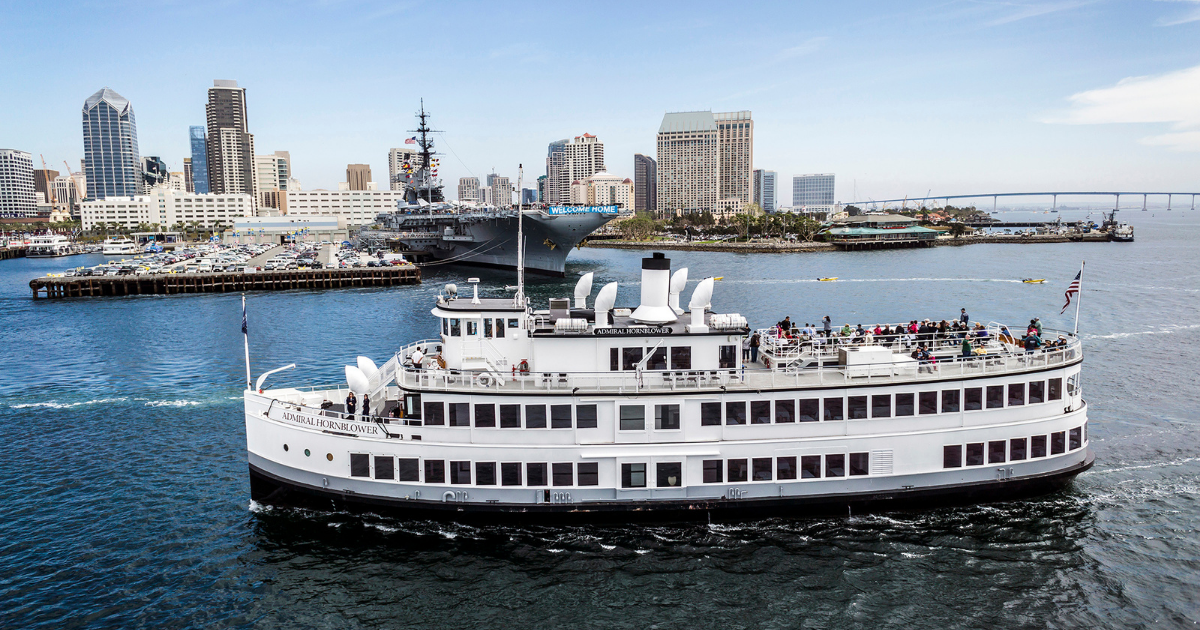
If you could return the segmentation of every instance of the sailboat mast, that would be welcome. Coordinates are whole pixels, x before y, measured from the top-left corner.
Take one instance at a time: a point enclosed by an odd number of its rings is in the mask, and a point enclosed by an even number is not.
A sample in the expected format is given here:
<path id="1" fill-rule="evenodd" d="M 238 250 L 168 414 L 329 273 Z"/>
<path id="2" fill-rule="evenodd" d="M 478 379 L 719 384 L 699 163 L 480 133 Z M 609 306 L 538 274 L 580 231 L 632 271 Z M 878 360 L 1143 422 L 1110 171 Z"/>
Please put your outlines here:
<path id="1" fill-rule="evenodd" d="M 517 267 L 518 281 L 515 299 L 517 305 L 525 307 L 524 284 L 524 251 L 525 247 L 523 231 L 523 200 L 519 195 L 518 200 L 518 234 L 517 243 L 518 247 L 517 258 Z M 523 164 L 519 164 L 518 187 L 519 191 L 523 185 Z"/>

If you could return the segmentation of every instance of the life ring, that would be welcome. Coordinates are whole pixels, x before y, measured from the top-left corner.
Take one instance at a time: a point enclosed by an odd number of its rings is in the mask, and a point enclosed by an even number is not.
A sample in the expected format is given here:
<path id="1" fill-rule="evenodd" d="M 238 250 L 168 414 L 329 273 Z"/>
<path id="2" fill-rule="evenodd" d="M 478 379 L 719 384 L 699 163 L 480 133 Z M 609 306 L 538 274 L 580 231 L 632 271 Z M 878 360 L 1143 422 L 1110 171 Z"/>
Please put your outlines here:
<path id="1" fill-rule="evenodd" d="M 478 382 L 480 386 L 485 387 L 489 387 L 491 384 L 491 379 L 489 375 L 485 374 L 478 375 Z"/>
<path id="2" fill-rule="evenodd" d="M 523 374 L 528 374 L 530 370 L 529 365 L 527 361 L 523 359 L 518 366 L 519 371 Z"/>

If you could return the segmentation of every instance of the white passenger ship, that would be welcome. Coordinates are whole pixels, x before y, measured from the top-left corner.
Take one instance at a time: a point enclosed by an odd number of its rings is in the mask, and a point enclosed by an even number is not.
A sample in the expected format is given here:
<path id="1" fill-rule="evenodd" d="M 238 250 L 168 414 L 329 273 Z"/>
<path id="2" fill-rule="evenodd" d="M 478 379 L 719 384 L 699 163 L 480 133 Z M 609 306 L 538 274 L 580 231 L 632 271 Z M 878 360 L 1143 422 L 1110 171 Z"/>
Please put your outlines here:
<path id="1" fill-rule="evenodd" d="M 136 254 L 141 253 L 140 249 L 136 242 L 129 238 L 125 237 L 114 237 L 103 242 L 102 251 L 102 255 L 119 255 Z"/>
<path id="2" fill-rule="evenodd" d="M 739 519 L 771 514 L 847 513 L 848 509 L 903 509 L 931 504 L 990 501 L 1036 495 L 1061 487 L 1092 465 L 1080 379 L 1082 351 L 1078 337 L 1066 332 L 1061 347 L 1027 352 L 998 324 L 973 339 L 978 354 L 962 357 L 960 338 L 930 339 L 937 361 L 916 361 L 902 340 L 872 343 L 782 337 L 763 329 L 760 361 L 743 360 L 742 341 L 752 333 L 743 316 L 710 312 L 714 278 L 705 278 L 694 288 L 686 314 L 678 305 L 688 270 L 671 274 L 667 257 L 644 258 L 640 305 L 634 310 L 615 308 L 616 282 L 601 288 L 590 310 L 591 273 L 576 286 L 575 300 L 551 299 L 547 310 L 533 310 L 519 292 L 516 300 L 463 295 L 449 284 L 431 311 L 440 321 L 440 337 L 409 344 L 379 367 L 366 356 L 346 368 L 347 384 L 329 387 L 262 389 L 268 371 L 245 396 L 245 417 L 252 499 L 269 504 L 303 504 L 458 519 L 548 520 Z M 342 403 L 351 389 L 371 400 L 369 414 L 347 415 Z"/>
<path id="3" fill-rule="evenodd" d="M 35 236 L 31 239 L 26 256 L 32 258 L 44 258 L 68 256 L 81 253 L 81 249 L 69 238 L 63 235 L 50 234 Z"/>

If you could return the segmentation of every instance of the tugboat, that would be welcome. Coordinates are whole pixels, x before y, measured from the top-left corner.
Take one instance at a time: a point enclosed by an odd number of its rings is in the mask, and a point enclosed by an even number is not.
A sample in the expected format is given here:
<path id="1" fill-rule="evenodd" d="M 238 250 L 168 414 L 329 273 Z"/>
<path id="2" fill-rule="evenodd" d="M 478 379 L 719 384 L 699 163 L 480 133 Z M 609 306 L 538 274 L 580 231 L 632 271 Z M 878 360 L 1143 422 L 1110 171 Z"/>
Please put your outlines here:
<path id="1" fill-rule="evenodd" d="M 1103 213 L 1104 220 L 1101 226 L 1101 230 L 1106 231 L 1110 241 L 1117 242 L 1134 242 L 1134 229 L 1131 225 L 1117 222 L 1116 217 L 1117 210 L 1115 209 L 1109 213 Z"/>
<path id="2" fill-rule="evenodd" d="M 473 277 L 468 292 L 448 283 L 432 305 L 438 336 L 405 344 L 380 364 L 362 355 L 345 367 L 345 382 L 332 387 L 266 386 L 267 379 L 294 364 L 264 372 L 243 395 L 251 498 L 262 504 L 387 512 L 407 518 L 437 518 L 484 522 L 745 520 L 770 515 L 809 515 L 1015 499 L 1053 491 L 1093 465 L 1081 379 L 1083 349 L 1076 333 L 1046 330 L 1044 337 L 1061 336 L 1052 346 L 1028 352 L 996 322 L 970 332 L 975 352 L 962 357 L 962 338 L 923 333 L 919 351 L 907 335 L 828 337 L 769 328 L 753 331 L 742 314 L 713 312 L 714 277 L 696 283 L 685 311 L 680 305 L 689 270 L 671 271 L 670 260 L 659 252 L 643 260 L 639 304 L 619 308 L 615 281 L 592 297 L 592 274 L 584 274 L 570 297 L 554 298 L 538 309 L 526 298 L 520 262 L 515 297 L 485 297 Z M 759 361 L 743 358 L 742 341 L 756 332 L 761 340 Z M 351 391 L 359 402 L 356 409 L 345 406 Z"/>

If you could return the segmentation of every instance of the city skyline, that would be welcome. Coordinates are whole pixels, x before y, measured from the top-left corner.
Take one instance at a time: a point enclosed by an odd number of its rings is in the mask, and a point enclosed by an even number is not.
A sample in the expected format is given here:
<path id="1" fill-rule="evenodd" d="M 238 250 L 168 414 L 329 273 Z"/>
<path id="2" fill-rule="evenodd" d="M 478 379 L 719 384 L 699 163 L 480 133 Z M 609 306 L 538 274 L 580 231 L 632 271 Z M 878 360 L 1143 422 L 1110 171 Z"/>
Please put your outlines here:
<path id="1" fill-rule="evenodd" d="M 65 5 L 8 9 L 3 32 L 12 72 L 8 90 L 19 97 L 0 104 L 3 119 L 23 122 L 7 130 L 4 146 L 46 156 L 48 163 L 78 162 L 84 152 L 77 119 L 79 102 L 105 84 L 136 105 L 140 151 L 160 157 L 176 172 L 190 154 L 184 130 L 204 120 L 204 92 L 219 76 L 234 79 L 250 91 L 255 144 L 290 147 L 306 189 L 335 189 L 347 162 L 385 166 L 389 148 L 404 144 L 423 93 L 443 152 L 441 176 L 450 191 L 459 178 L 543 163 L 547 143 L 586 131 L 605 139 L 609 172 L 632 178 L 634 153 L 655 156 L 655 131 L 665 111 L 755 111 L 755 166 L 777 171 L 784 180 L 798 173 L 837 172 L 837 199 L 876 198 L 1042 188 L 1192 188 L 1199 161 L 1200 66 L 1191 41 L 1200 28 L 1193 3 L 1070 2 L 993 5 L 957 2 L 896 7 L 877 2 L 847 7 L 768 5 L 737 15 L 701 10 L 680 18 L 670 7 L 641 7 L 646 19 L 632 26 L 601 10 L 570 7 L 548 11 L 484 9 L 470 29 L 520 26 L 530 37 L 514 44 L 464 35 L 457 51 L 437 44 L 424 54 L 439 64 L 407 63 L 393 70 L 401 55 L 369 37 L 413 20 L 453 21 L 434 8 L 367 4 L 352 13 L 318 3 L 299 10 L 250 42 L 225 30 L 201 7 L 169 6 L 151 16 L 125 9 L 108 14 Z M 499 89 L 502 76 L 530 74 L 526 92 L 553 94 L 553 76 L 590 64 L 625 68 L 630 89 L 592 100 L 538 98 Z M 117 37 L 136 34 L 168 57 L 188 56 L 190 62 L 167 76 L 147 72 L 135 59 L 74 54 Z M 61 51 L 78 59 L 69 73 L 49 83 L 39 71 L 34 34 L 44 28 L 71 34 Z M 604 53 L 561 50 L 554 37 L 557 28 L 585 17 L 611 40 Z M 245 56 L 285 48 L 303 75 L 258 69 Z M 747 30 L 748 34 L 718 51 L 698 44 L 704 32 Z M 461 95 L 460 76 L 500 96 L 484 106 Z M 353 40 L 357 57 L 373 60 L 369 71 L 346 66 L 335 52 Z M 189 27 L 157 32 L 149 24 L 166 19 Z M 271 12 L 271 8 L 249 5 L 246 19 Z M 753 76 L 742 72 L 749 62 L 770 70 Z M 202 57 L 186 52 L 211 39 Z M 322 91 L 307 90 L 310 81 L 321 80 Z M 365 80 L 380 89 L 356 89 Z"/>

